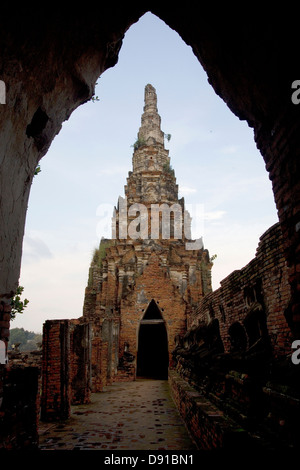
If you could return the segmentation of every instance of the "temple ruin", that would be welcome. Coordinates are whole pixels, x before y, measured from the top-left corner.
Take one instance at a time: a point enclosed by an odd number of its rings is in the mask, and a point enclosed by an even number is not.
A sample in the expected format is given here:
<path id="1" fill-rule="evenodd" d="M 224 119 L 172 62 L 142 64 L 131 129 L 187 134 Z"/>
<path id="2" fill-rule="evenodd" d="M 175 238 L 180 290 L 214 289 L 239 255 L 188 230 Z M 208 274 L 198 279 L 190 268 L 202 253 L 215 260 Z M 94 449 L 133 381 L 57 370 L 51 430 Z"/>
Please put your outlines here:
<path id="1" fill-rule="evenodd" d="M 165 136 L 161 128 L 161 119 L 158 113 L 156 90 L 149 83 L 145 88 L 145 105 L 132 159 L 133 168 L 127 179 L 124 198 L 120 197 L 112 221 L 115 238 L 101 240 L 99 248 L 95 251 L 90 268 L 84 303 L 83 316 L 85 322 L 91 322 L 93 326 L 92 357 L 94 390 L 100 390 L 110 380 L 133 380 L 137 376 L 168 376 L 168 364 L 172 365 L 172 353 L 177 335 L 184 335 L 190 325 L 193 314 L 203 296 L 211 291 L 211 263 L 208 251 L 203 246 L 202 240 L 191 240 L 191 221 L 183 198 L 178 199 L 178 187 L 168 152 L 165 148 Z"/>
<path id="2" fill-rule="evenodd" d="M 168 379 L 174 400 L 199 449 L 231 448 L 237 445 L 252 448 L 267 446 L 288 446 L 295 443 L 298 411 L 297 378 L 294 373 L 290 348 L 292 337 L 289 321 L 291 294 L 280 226 L 276 223 L 261 236 L 255 257 L 248 265 L 224 278 L 219 289 L 212 291 L 211 282 L 212 261 L 201 240 L 191 240 L 191 220 L 183 198 L 178 199 L 178 190 L 158 112 L 156 90 L 149 83 L 145 88 L 145 103 L 132 159 L 133 168 L 128 175 L 124 198 L 120 196 L 111 218 L 112 237 L 101 241 L 93 256 L 89 270 L 82 317 L 75 320 L 49 320 L 44 324 L 41 411 L 42 420 L 50 421 L 69 418 L 71 404 L 89 403 L 92 392 L 101 392 L 111 383 L 133 381 L 140 377 Z"/>
<path id="3" fill-rule="evenodd" d="M 1 76 L 0 120 L 1 138 L 0 326 L 0 447 L 7 449 L 38 448 L 38 419 L 65 419 L 69 417 L 70 404 L 88 402 L 92 387 L 99 389 L 111 379 L 131 380 L 139 372 L 138 331 L 155 326 L 164 337 L 172 319 L 166 296 L 174 289 L 173 311 L 180 310 L 180 322 L 172 331 L 175 337 L 174 349 L 164 340 L 168 347 L 169 381 L 179 410 L 199 446 L 208 449 L 229 447 L 235 450 L 243 444 L 274 449 L 297 447 L 299 440 L 299 363 L 292 361 L 293 346 L 300 338 L 300 278 L 299 103 L 292 99 L 299 74 L 297 57 L 298 17 L 286 6 L 263 11 L 250 6 L 241 11 L 211 7 L 212 11 L 195 9 L 192 5 L 156 5 L 151 1 L 141 4 L 97 5 L 92 9 L 50 8 L 45 13 L 44 6 L 3 5 L 0 18 Z M 171 252 L 166 252 L 164 240 L 148 240 L 148 244 L 135 239 L 119 244 L 122 250 L 119 254 L 114 243 L 103 241 L 91 267 L 90 280 L 86 293 L 85 313 L 82 319 L 49 321 L 44 326 L 42 367 L 10 367 L 7 363 L 7 347 L 10 325 L 11 299 L 16 291 L 20 274 L 23 237 L 30 189 L 36 167 L 61 129 L 62 125 L 78 107 L 92 98 L 98 77 L 116 64 L 125 33 L 148 10 L 177 32 L 190 47 L 207 74 L 209 83 L 236 116 L 250 126 L 272 184 L 279 222 L 261 236 L 255 258 L 242 269 L 229 274 L 216 292 L 194 290 L 194 286 L 205 288 L 201 276 L 194 278 L 189 271 L 178 267 L 183 256 L 189 256 L 193 267 L 199 262 L 176 240 L 170 240 Z M 169 162 L 160 135 L 153 135 L 160 145 L 144 145 L 150 168 L 151 156 L 157 160 L 151 171 L 164 173 L 164 184 L 158 187 L 177 203 L 173 174 L 162 169 L 158 160 Z M 132 174 L 128 179 L 126 193 L 139 201 L 141 178 Z M 159 287 L 154 294 L 150 281 L 151 270 L 158 273 Z M 137 144 L 135 161 L 137 174 L 143 147 Z M 149 188 L 149 197 L 155 196 L 156 184 Z M 122 311 L 129 324 L 119 322 Z M 207 253 L 201 251 L 205 265 Z M 158 252 L 150 250 L 154 245 L 159 247 Z M 120 349 L 113 344 L 119 338 Z"/>

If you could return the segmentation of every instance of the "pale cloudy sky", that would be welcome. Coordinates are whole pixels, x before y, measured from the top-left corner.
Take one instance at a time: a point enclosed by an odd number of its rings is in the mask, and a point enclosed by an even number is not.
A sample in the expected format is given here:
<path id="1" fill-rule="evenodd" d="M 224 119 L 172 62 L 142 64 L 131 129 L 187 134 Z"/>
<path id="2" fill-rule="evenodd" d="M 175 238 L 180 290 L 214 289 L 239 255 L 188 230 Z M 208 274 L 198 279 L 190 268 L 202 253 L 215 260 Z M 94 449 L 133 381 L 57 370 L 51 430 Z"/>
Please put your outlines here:
<path id="1" fill-rule="evenodd" d="M 99 78 L 96 93 L 100 101 L 83 105 L 72 114 L 40 163 L 42 172 L 34 178 L 27 215 L 20 283 L 24 288 L 24 295 L 30 301 L 25 312 L 11 323 L 11 328 L 22 327 L 31 331 L 40 332 L 46 319 L 77 318 L 81 316 L 89 266 L 93 250 L 98 246 L 101 236 L 101 208 L 115 206 L 119 195 L 123 195 L 127 176 L 132 167 L 132 145 L 136 139 L 144 103 L 144 86 L 150 82 L 156 89 L 158 97 L 158 108 L 162 121 L 162 130 L 172 136 L 170 142 L 166 142 L 181 194 L 189 208 L 202 207 L 205 219 L 194 225 L 193 237 L 202 235 L 205 247 L 213 255 L 217 255 L 212 272 L 213 287 L 218 289 L 220 281 L 234 270 L 242 268 L 254 257 L 260 235 L 278 220 L 271 185 L 262 158 L 255 145 L 251 128 L 232 113 L 207 82 L 207 76 L 191 50 L 177 34 L 149 12 L 139 22 L 132 26 L 126 34 L 116 67 L 108 70 Z"/>

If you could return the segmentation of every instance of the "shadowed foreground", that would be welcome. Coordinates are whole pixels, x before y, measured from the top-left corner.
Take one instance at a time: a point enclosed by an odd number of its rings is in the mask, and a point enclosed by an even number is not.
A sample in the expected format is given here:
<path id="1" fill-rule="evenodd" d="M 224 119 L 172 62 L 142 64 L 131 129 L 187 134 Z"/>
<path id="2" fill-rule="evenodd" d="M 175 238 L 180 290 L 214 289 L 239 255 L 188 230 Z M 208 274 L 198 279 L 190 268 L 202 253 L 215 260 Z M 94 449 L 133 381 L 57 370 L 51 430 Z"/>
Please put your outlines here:
<path id="1" fill-rule="evenodd" d="M 73 407 L 71 417 L 67 422 L 57 424 L 41 423 L 40 430 L 40 450 L 47 450 L 181 450 L 197 450 L 187 431 L 171 397 L 168 381 L 164 380 L 157 380 L 139 379 L 134 382 L 114 384 L 105 388 L 104 392 L 92 394 L 91 404 Z"/>

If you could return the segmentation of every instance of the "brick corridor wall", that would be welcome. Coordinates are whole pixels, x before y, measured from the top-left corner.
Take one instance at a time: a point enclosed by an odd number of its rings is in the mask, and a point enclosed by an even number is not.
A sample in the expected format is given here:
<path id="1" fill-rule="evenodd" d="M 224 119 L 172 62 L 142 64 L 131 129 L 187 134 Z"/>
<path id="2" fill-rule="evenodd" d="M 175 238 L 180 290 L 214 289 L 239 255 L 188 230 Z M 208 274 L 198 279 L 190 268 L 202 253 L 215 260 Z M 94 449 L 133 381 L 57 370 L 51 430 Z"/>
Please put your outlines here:
<path id="1" fill-rule="evenodd" d="M 33 450 L 38 448 L 38 431 L 40 404 L 41 370 L 37 367 L 18 367 L 6 368 L 4 380 L 3 401 L 0 414 L 0 449 L 13 450 Z"/>
<path id="2" fill-rule="evenodd" d="M 232 273 L 221 282 L 221 287 L 215 291 L 207 295 L 200 304 L 194 323 L 202 321 L 206 322 L 216 318 L 219 322 L 220 334 L 224 345 L 225 351 L 229 351 L 231 346 L 228 332 L 229 328 L 233 323 L 238 322 L 243 325 L 247 314 L 257 308 L 262 308 L 265 314 L 267 330 L 271 343 L 274 356 L 285 356 L 292 353 L 291 346 L 292 340 L 291 331 L 284 313 L 288 310 L 291 297 L 291 290 L 288 280 L 288 270 L 284 255 L 283 240 L 280 225 L 275 224 L 261 236 L 255 258 L 245 267 Z"/>
<path id="3" fill-rule="evenodd" d="M 88 323 L 80 324 L 79 320 L 72 320 L 70 323 L 71 326 L 70 331 L 70 372 L 71 394 L 71 405 L 90 403 L 91 387 L 91 329 Z"/>
<path id="4" fill-rule="evenodd" d="M 193 326 L 179 343 L 174 353 L 177 362 L 176 373 L 169 372 L 175 400 L 187 425 L 195 436 L 206 447 L 211 448 L 224 446 L 223 438 L 235 440 L 238 434 L 227 430 L 225 416 L 242 429 L 257 436 L 256 442 L 265 442 L 281 448 L 298 445 L 299 439 L 299 376 L 297 367 L 291 360 L 293 336 L 287 319 L 291 298 L 291 289 L 288 279 L 288 268 L 284 256 L 284 247 L 280 225 L 275 224 L 261 236 L 255 258 L 242 269 L 232 273 L 222 281 L 220 288 L 206 296 L 201 303 L 193 320 Z M 238 326 L 236 330 L 238 342 L 234 341 L 233 328 Z"/>
<path id="5" fill-rule="evenodd" d="M 94 338 L 92 339 L 91 350 L 91 357 L 92 379 L 92 391 L 94 392 L 98 392 L 102 390 L 103 386 L 103 381 L 101 377 L 101 358 L 103 354 L 103 352 L 101 348 L 101 339 L 98 334 L 95 338 L 95 334 L 94 333 Z"/>
<path id="6" fill-rule="evenodd" d="M 118 360 L 119 354 L 119 328 L 120 320 L 116 317 L 108 317 L 100 321 L 101 325 L 100 330 L 98 330 L 98 338 L 95 338 L 93 346 L 94 352 L 93 351 L 94 365 L 93 363 L 94 371 L 98 373 L 94 375 L 93 380 L 94 385 L 93 390 L 102 391 L 104 386 L 111 384 L 115 379 L 117 375 Z"/>
<path id="7" fill-rule="evenodd" d="M 169 371 L 169 382 L 173 399 L 189 431 L 197 446 L 200 450 L 229 449 L 236 450 L 237 446 L 240 451 L 242 447 L 246 448 L 250 441 L 248 434 L 235 422 L 227 416 L 212 403 L 190 385 L 174 371 Z"/>
<path id="8" fill-rule="evenodd" d="M 49 320 L 45 322 L 43 329 L 43 350 L 42 373 L 42 387 L 41 410 L 41 419 L 45 421 L 50 421 L 60 419 L 67 419 L 70 415 L 71 391 L 69 376 L 70 372 L 70 325 L 68 320 Z"/>
<path id="9" fill-rule="evenodd" d="M 69 418 L 71 405 L 89 403 L 91 390 L 91 332 L 90 325 L 86 323 L 81 324 L 79 320 L 49 320 L 44 323 L 43 334 L 42 387 L 41 412 L 41 418 L 45 421 L 49 421 Z"/>
<path id="10" fill-rule="evenodd" d="M 266 169 L 269 173 L 269 177 L 272 182 L 273 191 L 282 233 L 283 237 L 283 243 L 284 255 L 287 261 L 288 271 L 288 278 L 292 292 L 289 319 L 294 338 L 299 340 L 300 336 L 300 239 L 300 198 L 299 200 L 300 190 L 299 176 L 300 170 L 299 145 L 300 126 L 299 115 L 299 106 L 295 106 L 290 99 L 289 106 L 285 107 L 283 112 L 278 115 L 271 129 L 268 129 L 268 125 L 262 126 L 255 131 L 255 138 L 257 145 L 263 156 L 266 164 Z M 291 82 L 295 79 L 291 77 Z"/>

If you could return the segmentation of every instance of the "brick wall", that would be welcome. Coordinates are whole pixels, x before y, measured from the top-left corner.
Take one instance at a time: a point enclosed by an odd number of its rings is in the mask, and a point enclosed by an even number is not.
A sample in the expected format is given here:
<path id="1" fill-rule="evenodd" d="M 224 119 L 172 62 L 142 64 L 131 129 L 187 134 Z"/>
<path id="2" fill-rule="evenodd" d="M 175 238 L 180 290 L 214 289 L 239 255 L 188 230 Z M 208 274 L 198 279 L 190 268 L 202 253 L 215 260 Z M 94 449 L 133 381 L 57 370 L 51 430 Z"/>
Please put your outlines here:
<path id="1" fill-rule="evenodd" d="M 90 325 L 86 323 L 80 324 L 79 320 L 73 320 L 70 335 L 70 348 L 71 352 L 70 357 L 70 372 L 71 394 L 71 405 L 90 403 L 91 384 L 91 330 Z"/>
<path id="2" fill-rule="evenodd" d="M 71 395 L 70 378 L 70 322 L 67 320 L 50 320 L 45 322 L 43 329 L 43 351 L 42 376 L 41 419 L 47 421 L 59 419 L 67 419 L 70 415 L 70 399 Z"/>
<path id="3" fill-rule="evenodd" d="M 45 421 L 49 421 L 69 418 L 71 404 L 75 404 L 88 403 L 90 399 L 90 329 L 88 324 L 80 324 L 79 320 L 49 320 L 45 322 L 43 329 L 43 346 L 42 379 L 41 419 Z"/>
<path id="4" fill-rule="evenodd" d="M 261 236 L 255 258 L 242 269 L 232 273 L 222 281 L 220 288 L 204 297 L 193 319 L 193 327 L 189 329 L 184 337 L 178 340 L 174 353 L 175 371 L 169 371 L 174 398 L 188 427 L 197 440 L 206 448 L 224 447 L 224 439 L 233 443 L 240 434 L 233 431 L 240 429 L 248 441 L 249 435 L 255 436 L 255 446 L 262 444 L 280 448 L 296 445 L 299 440 L 299 376 L 297 367 L 291 361 L 292 334 L 288 321 L 288 315 L 291 297 L 291 290 L 288 280 L 288 269 L 284 256 L 284 250 L 281 230 L 279 224 L 275 224 Z M 226 427 L 230 421 L 232 426 Z"/>
<path id="5" fill-rule="evenodd" d="M 228 417 L 211 402 L 204 397 L 201 393 L 193 388 L 174 371 L 169 371 L 169 382 L 173 399 L 189 431 L 197 446 L 200 450 L 227 449 L 233 450 L 245 448 L 249 445 L 251 441 L 246 431 L 237 423 Z"/>
<path id="6" fill-rule="evenodd" d="M 284 112 L 280 113 L 273 124 L 271 129 L 268 129 L 268 125 L 262 126 L 256 130 L 255 135 L 256 143 L 264 158 L 269 176 L 272 183 L 274 197 L 283 236 L 283 242 L 284 254 L 287 261 L 288 269 L 288 278 L 291 286 L 292 296 L 289 318 L 294 337 L 300 339 L 300 248 L 300 240 L 299 236 L 300 232 L 300 204 L 299 200 L 300 190 L 299 176 L 300 171 L 299 146 L 299 137 L 300 127 L 298 106 L 296 106 L 290 102 L 290 106 L 284 108 Z"/>
<path id="7" fill-rule="evenodd" d="M 18 367 L 10 367 L 6 369 L 4 378 L 5 384 L 3 392 L 3 400 L 0 413 L 0 449 L 13 450 L 33 450 L 38 448 L 38 431 L 40 404 L 41 370 L 37 367 Z"/>
<path id="8" fill-rule="evenodd" d="M 137 278 L 134 291 L 124 299 L 121 304 L 121 309 L 122 315 L 120 329 L 120 358 L 124 353 L 124 344 L 126 343 L 129 352 L 136 358 L 138 347 L 137 343 L 139 326 L 148 306 L 152 299 L 156 302 L 166 326 L 168 341 L 169 363 L 172 367 L 172 352 L 174 348 L 176 335 L 186 333 L 188 307 L 186 303 L 178 292 L 175 286 L 169 278 L 167 274 L 167 270 L 160 265 L 159 258 L 153 254 L 150 258 L 147 265 L 144 270 L 143 274 Z M 133 379 L 136 371 L 135 367 L 131 369 Z M 153 349 L 155 349 L 155 337 L 153 340 Z"/>
<path id="9" fill-rule="evenodd" d="M 247 318 L 251 320 L 251 315 L 261 311 L 261 317 L 265 322 L 267 333 L 271 343 L 274 356 L 285 356 L 291 353 L 291 344 L 292 340 L 291 333 L 285 314 L 288 310 L 291 297 L 291 290 L 288 280 L 288 270 L 284 255 L 283 240 L 279 223 L 275 224 L 261 236 L 255 258 L 246 266 L 242 269 L 232 273 L 221 282 L 221 287 L 215 291 L 207 295 L 200 303 L 194 322 L 209 322 L 214 318 L 218 319 L 221 338 L 223 342 L 225 351 L 230 351 L 231 345 L 229 330 L 230 326 L 238 322 L 244 330 L 247 341 L 246 347 L 251 346 L 251 331 L 247 330 Z"/>
<path id="10" fill-rule="evenodd" d="M 123 283 L 123 278 L 115 275 L 108 271 L 113 267 L 108 263 L 102 274 L 103 278 L 101 292 L 96 293 L 96 284 L 93 290 L 97 300 L 91 304 L 93 309 L 89 309 L 90 291 L 87 287 L 86 296 L 86 313 L 83 318 L 88 319 L 93 325 L 92 353 L 92 391 L 102 391 L 104 386 L 115 381 L 123 381 L 134 380 L 136 376 L 136 362 L 138 346 L 138 338 L 140 322 L 153 298 L 160 311 L 165 324 L 168 338 L 169 362 L 172 366 L 172 352 L 175 342 L 175 336 L 186 332 L 190 309 L 180 290 L 180 285 L 171 279 L 169 269 L 163 263 L 159 256 L 153 253 L 149 255 L 141 273 L 135 276 L 134 283 L 130 287 Z M 130 258 L 131 254 L 126 252 L 126 256 Z"/>

